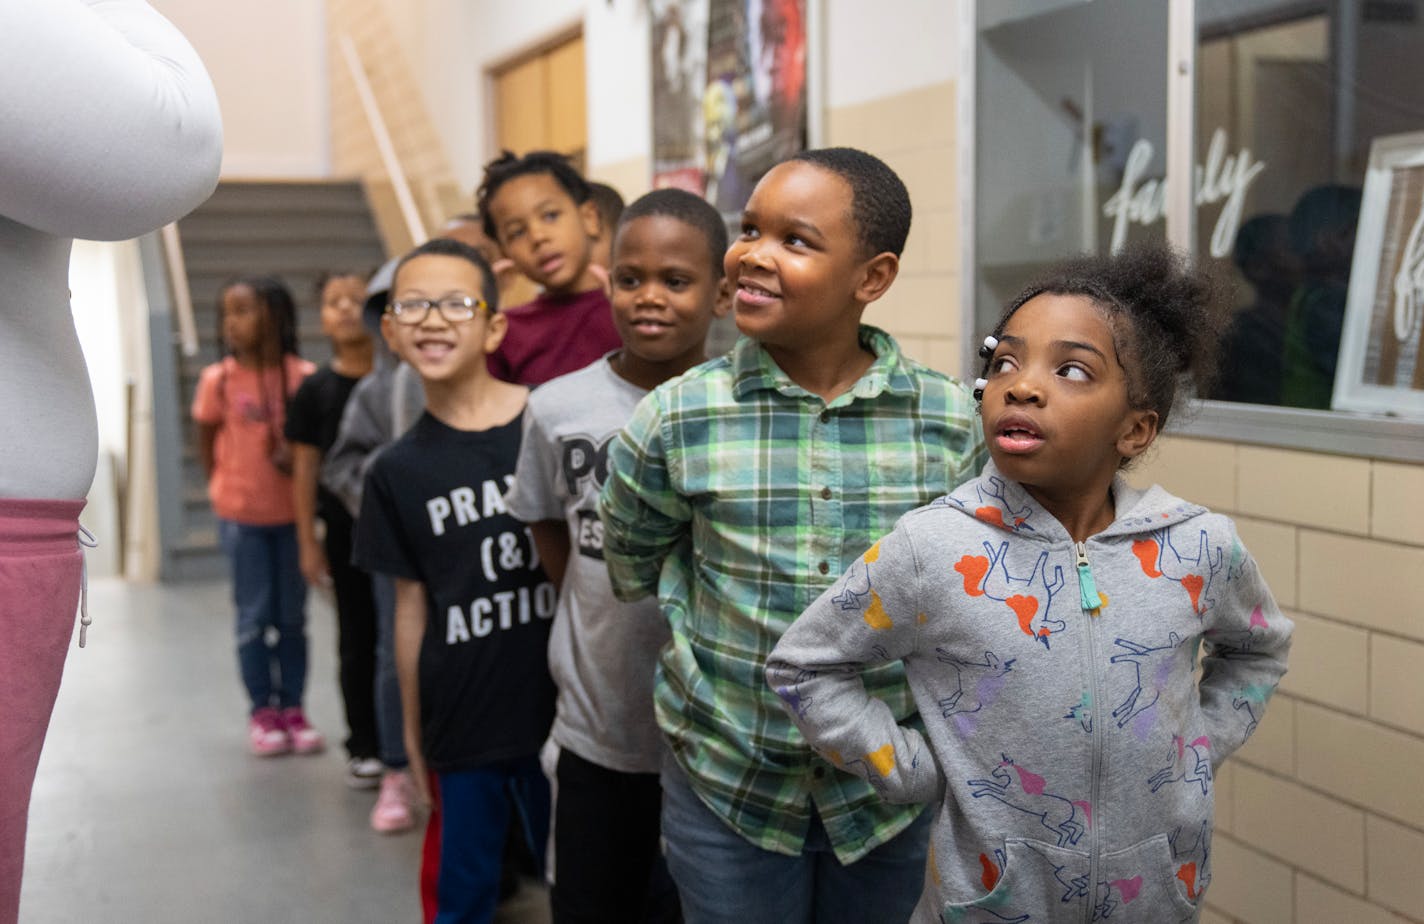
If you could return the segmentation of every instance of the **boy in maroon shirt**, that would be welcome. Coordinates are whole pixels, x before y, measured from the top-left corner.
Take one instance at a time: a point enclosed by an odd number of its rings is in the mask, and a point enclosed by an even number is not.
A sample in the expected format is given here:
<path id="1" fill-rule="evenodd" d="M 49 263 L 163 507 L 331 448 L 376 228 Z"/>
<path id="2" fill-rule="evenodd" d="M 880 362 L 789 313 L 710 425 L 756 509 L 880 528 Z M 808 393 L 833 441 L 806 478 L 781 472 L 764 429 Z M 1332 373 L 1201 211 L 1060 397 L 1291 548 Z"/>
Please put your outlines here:
<path id="1" fill-rule="evenodd" d="M 589 364 L 622 345 L 612 321 L 610 304 L 598 275 L 590 268 L 601 221 L 587 183 L 562 155 L 549 151 L 532 151 L 519 158 L 507 151 L 488 164 L 476 198 L 486 233 L 495 240 L 518 269 L 545 289 L 534 301 L 503 310 L 509 329 L 499 349 L 488 356 L 488 369 L 497 379 L 534 386 Z"/>

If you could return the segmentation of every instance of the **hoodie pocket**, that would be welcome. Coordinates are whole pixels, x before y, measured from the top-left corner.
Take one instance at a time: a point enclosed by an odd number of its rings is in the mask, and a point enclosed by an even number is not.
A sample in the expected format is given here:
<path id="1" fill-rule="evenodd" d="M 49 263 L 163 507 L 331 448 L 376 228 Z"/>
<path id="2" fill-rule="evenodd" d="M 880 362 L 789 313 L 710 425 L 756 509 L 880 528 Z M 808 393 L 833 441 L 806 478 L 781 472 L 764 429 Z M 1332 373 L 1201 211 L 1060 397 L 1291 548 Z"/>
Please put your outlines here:
<path id="1" fill-rule="evenodd" d="M 1199 909 L 1188 896 L 1188 888 L 1196 898 L 1203 886 L 1195 862 L 1177 862 L 1167 835 L 1157 835 L 1126 849 L 1102 855 L 1100 876 L 1097 915 L 1106 918 L 1115 911 L 1132 921 L 1142 909 L 1160 909 L 1163 914 L 1161 920 L 1172 920 L 1168 913 L 1181 913 L 1181 920 L 1194 920 Z"/>
<path id="2" fill-rule="evenodd" d="M 1089 854 L 1027 839 L 1006 839 L 1003 853 L 996 856 L 997 864 L 986 856 L 981 856 L 986 884 L 997 874 L 988 894 L 971 902 L 944 904 L 941 914 L 943 924 L 960 924 L 990 920 L 998 921 L 1059 920 L 1080 912 L 1088 897 Z"/>
<path id="3" fill-rule="evenodd" d="M 1026 839 L 1007 839 L 999 867 L 1000 874 L 987 894 L 971 902 L 945 904 L 940 914 L 944 924 L 991 921 L 1079 920 L 1092 901 L 1092 919 L 1165 922 L 1194 921 L 1199 911 L 1183 888 L 1188 884 L 1177 864 L 1167 837 L 1159 834 L 1132 847 L 1102 855 L 1097 888 L 1089 888 L 1090 862 L 1088 854 Z M 991 875 L 991 861 L 983 857 L 986 878 Z"/>

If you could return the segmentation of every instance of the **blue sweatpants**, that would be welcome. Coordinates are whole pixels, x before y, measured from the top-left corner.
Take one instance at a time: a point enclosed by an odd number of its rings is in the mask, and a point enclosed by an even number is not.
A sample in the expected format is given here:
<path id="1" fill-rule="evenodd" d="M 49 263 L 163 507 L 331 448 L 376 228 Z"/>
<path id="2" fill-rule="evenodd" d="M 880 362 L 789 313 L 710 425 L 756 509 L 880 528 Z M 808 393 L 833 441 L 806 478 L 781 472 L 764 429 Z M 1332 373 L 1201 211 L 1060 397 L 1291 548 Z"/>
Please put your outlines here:
<path id="1" fill-rule="evenodd" d="M 493 919 L 498 897 L 505 838 L 511 807 L 518 813 L 520 825 L 533 857 L 544 857 L 550 821 L 550 789 L 535 755 L 460 772 L 438 774 L 441 836 L 437 924 L 486 924 Z"/>

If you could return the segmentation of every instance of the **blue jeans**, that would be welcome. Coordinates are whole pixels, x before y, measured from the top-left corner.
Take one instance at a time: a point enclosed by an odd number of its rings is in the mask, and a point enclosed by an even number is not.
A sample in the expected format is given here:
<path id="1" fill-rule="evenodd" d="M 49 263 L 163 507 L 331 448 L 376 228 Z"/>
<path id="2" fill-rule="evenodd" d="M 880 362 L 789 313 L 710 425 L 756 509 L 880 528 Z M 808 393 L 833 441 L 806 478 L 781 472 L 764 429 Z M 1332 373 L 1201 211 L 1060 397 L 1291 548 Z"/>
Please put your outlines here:
<path id="1" fill-rule="evenodd" d="M 261 526 L 219 520 L 219 541 L 230 561 L 233 583 L 233 598 L 236 609 L 236 641 L 240 673 L 254 710 L 270 706 L 281 708 L 301 706 L 307 667 L 307 642 L 305 630 L 306 583 L 300 571 L 295 525 Z"/>
<path id="2" fill-rule="evenodd" d="M 669 759 L 662 775 L 663 797 L 662 825 L 668 867 L 679 890 L 685 924 L 864 924 L 868 922 L 902 922 L 910 919 L 923 887 L 931 812 L 925 811 L 910 827 L 850 866 L 840 865 L 820 819 L 814 815 L 802 854 L 789 856 L 765 850 L 749 842 L 706 806 L 693 791 L 683 770 Z"/>
<path id="3" fill-rule="evenodd" d="M 388 574 L 371 573 L 371 582 L 377 617 L 375 668 L 375 706 L 380 758 L 387 767 L 393 769 L 405 769 L 408 765 L 403 736 L 403 719 L 398 676 L 395 659 L 395 600 L 394 579 Z"/>
<path id="4" fill-rule="evenodd" d="M 436 924 L 485 924 L 492 921 L 497 903 L 511 806 L 517 811 L 521 828 L 533 857 L 543 858 L 550 822 L 550 788 L 535 756 L 494 763 L 469 771 L 438 774 L 439 810 L 441 814 L 441 839 Z"/>

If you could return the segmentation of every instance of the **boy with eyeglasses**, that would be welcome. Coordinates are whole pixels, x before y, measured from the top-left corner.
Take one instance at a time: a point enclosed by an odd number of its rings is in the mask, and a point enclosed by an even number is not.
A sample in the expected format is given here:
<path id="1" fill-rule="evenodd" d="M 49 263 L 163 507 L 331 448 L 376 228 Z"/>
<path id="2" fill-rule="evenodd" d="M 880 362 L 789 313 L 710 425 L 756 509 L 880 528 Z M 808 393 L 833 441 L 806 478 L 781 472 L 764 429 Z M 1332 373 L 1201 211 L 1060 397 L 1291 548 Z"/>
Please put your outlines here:
<path id="1" fill-rule="evenodd" d="M 425 391 L 425 412 L 409 431 L 381 452 L 366 475 L 355 545 L 355 562 L 369 571 L 393 576 L 396 589 L 396 651 L 408 758 L 419 795 L 441 816 L 437 920 L 490 921 L 497 903 L 504 839 L 513 799 L 531 854 L 542 857 L 549 819 L 549 788 L 536 759 L 554 716 L 554 689 L 547 670 L 546 652 L 557 592 L 544 575 L 529 531 L 507 513 L 503 498 L 513 479 L 528 388 L 491 377 L 485 362 L 506 333 L 493 273 L 478 252 L 455 240 L 433 240 L 411 251 L 397 266 L 382 330 L 398 354 L 419 375 Z"/>

